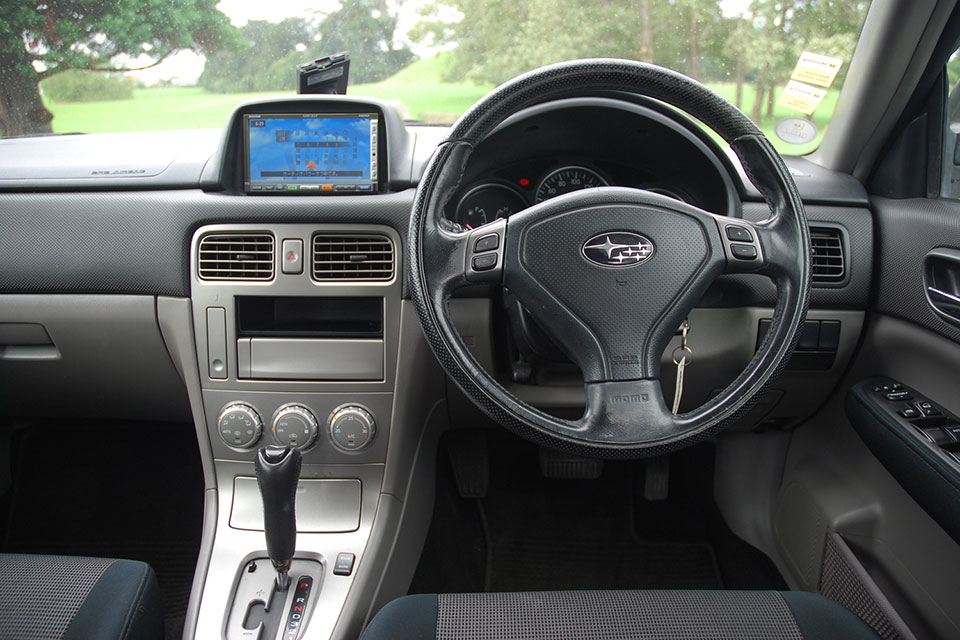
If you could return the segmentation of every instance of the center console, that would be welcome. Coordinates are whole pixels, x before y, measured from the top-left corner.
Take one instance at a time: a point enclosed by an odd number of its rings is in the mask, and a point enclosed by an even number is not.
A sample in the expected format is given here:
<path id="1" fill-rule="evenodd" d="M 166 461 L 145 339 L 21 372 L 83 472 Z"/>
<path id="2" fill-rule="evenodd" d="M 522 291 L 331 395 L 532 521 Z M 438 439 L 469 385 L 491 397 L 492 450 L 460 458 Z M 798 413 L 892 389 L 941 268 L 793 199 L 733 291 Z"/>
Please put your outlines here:
<path id="1" fill-rule="evenodd" d="M 258 638 L 258 611 L 269 604 L 270 570 L 264 547 L 263 505 L 253 470 L 258 449 L 267 445 L 292 446 L 302 454 L 302 468 L 296 493 L 297 539 L 291 579 L 311 578 L 301 638 L 329 638 L 363 558 L 379 500 L 392 421 L 401 306 L 401 280 L 398 276 L 400 238 L 394 229 L 378 225 L 271 224 L 231 224 L 200 227 L 192 239 L 191 295 L 205 422 L 215 463 L 218 492 L 218 522 L 197 628 L 198 637 Z M 269 578 L 255 588 L 247 586 L 256 572 Z M 292 600 L 279 607 L 288 612 L 296 590 L 274 595 Z"/>
<path id="2" fill-rule="evenodd" d="M 184 638 L 322 640 L 357 637 L 366 621 L 385 603 L 405 593 L 417 565 L 433 505 L 435 449 L 439 433 L 447 427 L 444 376 L 425 341 L 413 304 L 403 298 L 401 229 L 406 225 L 411 199 L 409 188 L 415 139 L 388 103 L 345 96 L 301 96 L 258 101 L 239 106 L 231 115 L 216 154 L 207 162 L 201 182 L 205 197 L 232 212 L 193 230 L 189 240 L 189 298 L 157 297 L 157 319 L 170 354 L 187 388 L 204 470 L 205 487 L 204 530 L 184 631 Z"/>

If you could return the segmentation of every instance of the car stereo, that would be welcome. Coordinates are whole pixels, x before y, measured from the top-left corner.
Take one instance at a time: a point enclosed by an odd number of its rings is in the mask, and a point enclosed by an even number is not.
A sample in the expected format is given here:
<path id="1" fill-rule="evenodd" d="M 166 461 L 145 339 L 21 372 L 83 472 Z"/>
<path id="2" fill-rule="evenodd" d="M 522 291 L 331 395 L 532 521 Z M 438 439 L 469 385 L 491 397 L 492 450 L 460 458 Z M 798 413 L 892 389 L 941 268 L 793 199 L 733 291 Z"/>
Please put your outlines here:
<path id="1" fill-rule="evenodd" d="M 288 114 L 244 114 L 243 119 L 244 126 L 245 160 L 244 192 L 261 194 L 332 194 L 377 192 L 378 186 L 379 113 Z"/>

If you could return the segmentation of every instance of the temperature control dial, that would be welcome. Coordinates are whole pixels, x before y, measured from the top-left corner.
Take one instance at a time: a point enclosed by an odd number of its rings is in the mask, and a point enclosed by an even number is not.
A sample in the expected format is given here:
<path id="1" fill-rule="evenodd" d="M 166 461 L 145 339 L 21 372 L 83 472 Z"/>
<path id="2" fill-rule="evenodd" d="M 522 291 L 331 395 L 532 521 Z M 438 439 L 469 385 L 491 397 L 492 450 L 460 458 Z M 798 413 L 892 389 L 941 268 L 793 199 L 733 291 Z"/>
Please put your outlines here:
<path id="1" fill-rule="evenodd" d="M 262 423 L 259 415 L 254 407 L 244 402 L 234 402 L 227 405 L 222 409 L 218 418 L 218 429 L 222 439 L 230 447 L 237 449 L 248 449 L 253 447 L 260 438 L 262 431 Z"/>
<path id="2" fill-rule="evenodd" d="M 309 408 L 300 404 L 292 403 L 279 407 L 272 418 L 272 431 L 277 442 L 282 446 L 290 445 L 302 449 L 307 449 L 315 442 L 318 432 L 318 424 L 316 418 Z"/>
<path id="3" fill-rule="evenodd" d="M 328 419 L 329 434 L 332 441 L 335 446 L 345 452 L 355 452 L 366 448 L 373 440 L 375 436 L 376 425 L 372 414 L 364 408 L 356 405 L 345 405 L 335 410 Z"/>

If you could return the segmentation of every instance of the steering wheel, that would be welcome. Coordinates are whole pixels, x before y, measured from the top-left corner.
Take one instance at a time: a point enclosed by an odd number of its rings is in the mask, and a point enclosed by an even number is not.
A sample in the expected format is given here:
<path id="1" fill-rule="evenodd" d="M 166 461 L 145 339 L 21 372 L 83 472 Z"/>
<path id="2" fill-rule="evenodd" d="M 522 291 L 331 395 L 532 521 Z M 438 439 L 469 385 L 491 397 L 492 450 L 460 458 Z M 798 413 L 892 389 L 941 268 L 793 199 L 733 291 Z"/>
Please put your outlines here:
<path id="1" fill-rule="evenodd" d="M 804 210 L 795 184 L 779 155 L 753 122 L 720 95 L 686 76 L 650 64 L 618 59 L 590 59 L 555 64 L 523 74 L 486 95 L 455 123 L 449 136 L 436 150 L 418 187 L 410 220 L 408 281 L 423 330 L 440 363 L 466 395 L 498 423 L 533 442 L 581 456 L 623 458 L 659 455 L 704 440 L 738 418 L 790 358 L 804 320 L 809 299 L 811 246 Z M 469 232 L 444 218 L 444 207 L 456 190 L 474 147 L 508 117 L 535 104 L 611 91 L 654 97 L 696 117 L 727 141 L 770 207 L 772 215 L 760 224 L 718 215 L 660 195 L 636 189 L 602 186 L 561 195 Z M 576 421 L 556 418 L 520 400 L 483 369 L 467 348 L 450 318 L 447 305 L 455 289 L 478 283 L 498 283 L 509 290 L 580 367 L 584 376 L 587 406 L 583 417 Z M 659 379 L 661 355 L 688 313 L 718 276 L 727 273 L 758 273 L 774 281 L 778 292 L 771 327 L 745 370 L 717 396 L 691 412 L 675 415 L 665 404 Z"/>

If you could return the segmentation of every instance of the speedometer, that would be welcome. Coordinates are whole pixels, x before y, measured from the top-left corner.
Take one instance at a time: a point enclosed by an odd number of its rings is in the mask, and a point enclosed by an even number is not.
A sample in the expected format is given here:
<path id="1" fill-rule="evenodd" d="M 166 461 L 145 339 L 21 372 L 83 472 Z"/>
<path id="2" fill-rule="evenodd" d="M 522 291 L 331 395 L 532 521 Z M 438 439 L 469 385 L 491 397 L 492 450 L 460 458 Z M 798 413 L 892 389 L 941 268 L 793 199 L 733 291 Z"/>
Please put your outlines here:
<path id="1" fill-rule="evenodd" d="M 549 174 L 542 180 L 537 188 L 535 200 L 538 203 L 565 193 L 595 187 L 604 186 L 608 184 L 600 175 L 589 169 L 571 166 L 561 168 Z"/>
<path id="2" fill-rule="evenodd" d="M 466 193 L 458 205 L 456 213 L 456 222 L 471 230 L 499 219 L 508 217 L 512 214 L 527 207 L 528 203 L 519 193 L 504 185 L 496 183 L 490 183 L 477 186 Z"/>

